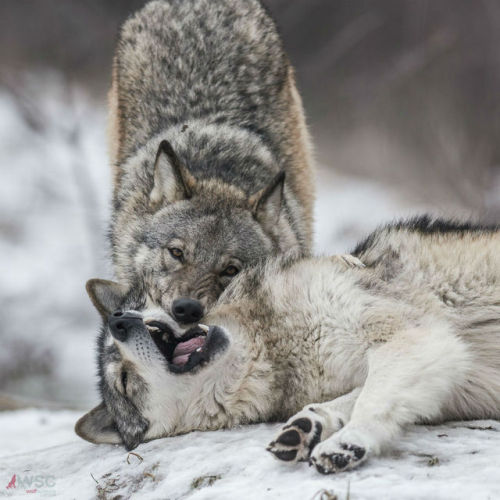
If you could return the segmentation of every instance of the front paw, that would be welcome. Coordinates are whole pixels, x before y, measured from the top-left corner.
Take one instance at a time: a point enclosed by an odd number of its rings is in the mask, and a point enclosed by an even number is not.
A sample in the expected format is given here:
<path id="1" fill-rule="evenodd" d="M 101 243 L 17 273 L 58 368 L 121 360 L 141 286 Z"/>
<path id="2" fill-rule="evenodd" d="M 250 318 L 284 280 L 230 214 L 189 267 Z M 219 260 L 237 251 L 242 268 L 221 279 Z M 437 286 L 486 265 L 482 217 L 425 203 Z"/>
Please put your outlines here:
<path id="1" fill-rule="evenodd" d="M 267 450 L 274 454 L 275 457 L 281 460 L 293 463 L 300 461 L 307 461 L 313 449 L 320 441 L 323 428 L 322 417 L 311 410 L 305 409 L 292 417 L 282 428 L 276 438 L 268 445 Z"/>
<path id="2" fill-rule="evenodd" d="M 367 459 L 368 453 L 367 447 L 355 441 L 349 440 L 347 435 L 342 436 L 342 433 L 338 433 L 317 446 L 311 455 L 309 462 L 322 474 L 329 474 L 343 471 L 355 468 Z"/>

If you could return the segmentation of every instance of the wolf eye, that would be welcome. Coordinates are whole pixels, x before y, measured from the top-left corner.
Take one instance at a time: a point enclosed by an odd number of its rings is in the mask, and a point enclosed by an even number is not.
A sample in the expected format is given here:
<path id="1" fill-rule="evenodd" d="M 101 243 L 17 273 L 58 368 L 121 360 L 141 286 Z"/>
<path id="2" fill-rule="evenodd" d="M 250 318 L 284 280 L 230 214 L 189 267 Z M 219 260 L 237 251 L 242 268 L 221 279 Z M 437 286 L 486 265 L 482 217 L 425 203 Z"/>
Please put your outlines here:
<path id="1" fill-rule="evenodd" d="M 222 273 L 223 276 L 227 276 L 231 277 L 236 275 L 237 273 L 238 275 L 239 270 L 236 266 L 232 265 L 231 265 L 226 268 L 225 269 Z"/>
<path id="2" fill-rule="evenodd" d="M 123 390 L 124 393 L 126 394 L 127 385 L 128 375 L 126 371 L 122 371 L 121 374 L 121 382 Z"/>
<path id="3" fill-rule="evenodd" d="M 183 256 L 183 251 L 178 248 L 168 248 L 169 251 L 172 256 L 173 257 L 178 260 L 182 260 Z"/>

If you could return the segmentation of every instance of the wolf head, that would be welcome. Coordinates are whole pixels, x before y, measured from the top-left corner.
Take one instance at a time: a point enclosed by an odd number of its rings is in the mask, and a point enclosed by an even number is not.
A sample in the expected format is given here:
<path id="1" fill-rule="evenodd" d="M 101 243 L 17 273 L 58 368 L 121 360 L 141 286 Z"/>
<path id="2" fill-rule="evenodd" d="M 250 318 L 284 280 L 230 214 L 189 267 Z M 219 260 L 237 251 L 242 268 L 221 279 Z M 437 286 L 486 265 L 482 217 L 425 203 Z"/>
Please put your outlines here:
<path id="1" fill-rule="evenodd" d="M 194 324 L 201 318 L 204 308 L 210 307 L 239 271 L 272 255 L 299 248 L 297 237 L 287 212 L 294 202 L 285 184 L 285 175 L 282 171 L 269 178 L 269 173 L 276 169 L 270 155 L 259 150 L 242 161 L 242 154 L 232 151 L 229 143 L 215 143 L 221 150 L 217 155 L 217 165 L 199 165 L 211 157 L 208 151 L 202 151 L 195 157 L 181 159 L 168 141 L 162 140 L 157 152 L 151 181 L 146 182 L 148 189 L 141 201 L 141 207 L 130 210 L 123 209 L 128 200 L 117 201 L 122 205 L 115 210 L 122 221 L 114 227 L 115 260 L 121 281 L 131 282 L 138 276 L 145 281 L 151 299 L 173 315 L 179 323 Z M 243 170 L 247 171 L 248 178 L 231 183 L 231 164 L 245 161 L 251 163 Z M 175 299 L 186 298 L 198 301 L 199 307 L 192 307 L 187 315 L 185 306 L 178 308 Z M 223 169 L 221 163 L 227 164 L 227 180 L 218 175 Z M 188 143 L 189 149 L 201 149 L 200 143 Z M 252 178 L 259 181 L 251 195 Z M 143 165 L 144 176 L 152 166 Z M 190 161 L 199 167 L 186 166 Z M 134 192 L 131 185 L 125 192 Z M 197 179 L 191 174 L 196 169 Z"/>
<path id="2" fill-rule="evenodd" d="M 80 437 L 94 443 L 124 444 L 129 451 L 143 441 L 193 430 L 215 429 L 233 424 L 239 420 L 251 421 L 256 415 L 255 402 L 245 405 L 245 391 L 241 392 L 241 385 L 246 376 L 244 368 L 244 342 L 234 343 L 227 329 L 217 326 L 206 327 L 201 325 L 182 332 L 163 311 L 150 303 L 142 285 L 135 284 L 129 288 L 110 281 L 90 280 L 87 285 L 89 295 L 102 316 L 103 324 L 98 344 L 98 368 L 102 403 L 85 415 L 77 422 L 75 430 Z M 256 388 L 248 386 L 249 394 L 255 394 Z"/>

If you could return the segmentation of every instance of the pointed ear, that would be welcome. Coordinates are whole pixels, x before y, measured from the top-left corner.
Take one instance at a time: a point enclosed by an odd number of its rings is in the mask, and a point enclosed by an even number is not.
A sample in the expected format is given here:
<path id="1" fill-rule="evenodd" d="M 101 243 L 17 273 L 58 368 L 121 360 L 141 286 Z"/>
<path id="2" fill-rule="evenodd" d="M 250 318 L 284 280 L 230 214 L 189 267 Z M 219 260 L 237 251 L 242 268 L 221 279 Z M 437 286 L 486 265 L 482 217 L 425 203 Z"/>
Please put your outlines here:
<path id="1" fill-rule="evenodd" d="M 167 140 L 163 140 L 160 144 L 157 153 L 155 161 L 153 177 L 153 186 L 150 195 L 150 204 L 153 209 L 157 209 L 161 205 L 184 199 L 189 199 L 192 195 L 192 190 L 195 184 L 195 180 L 181 164 L 171 145 Z"/>
<path id="2" fill-rule="evenodd" d="M 92 302 L 103 318 L 105 319 L 114 311 L 119 308 L 128 290 L 128 288 L 124 285 L 111 281 L 99 279 L 89 279 L 86 284 L 86 290 Z"/>
<path id="3" fill-rule="evenodd" d="M 266 221 L 270 223 L 274 223 L 278 220 L 284 199 L 284 190 L 285 172 L 281 170 L 274 178 L 269 184 L 269 185 L 251 196 L 249 201 L 253 215 L 258 219 Z"/>
<path id="4" fill-rule="evenodd" d="M 116 428 L 116 426 L 111 415 L 106 408 L 105 404 L 101 403 L 78 420 L 75 426 L 75 431 L 77 435 L 83 439 L 96 444 L 122 444 L 122 440 Z"/>

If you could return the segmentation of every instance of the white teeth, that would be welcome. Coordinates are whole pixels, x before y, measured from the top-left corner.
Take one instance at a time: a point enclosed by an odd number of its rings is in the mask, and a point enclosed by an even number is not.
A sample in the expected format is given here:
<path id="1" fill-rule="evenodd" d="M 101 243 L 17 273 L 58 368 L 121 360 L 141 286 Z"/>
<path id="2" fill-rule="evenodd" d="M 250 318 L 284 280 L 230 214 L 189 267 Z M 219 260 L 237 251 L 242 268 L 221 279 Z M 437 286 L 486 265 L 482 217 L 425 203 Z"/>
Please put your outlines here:
<path id="1" fill-rule="evenodd" d="M 208 326 L 203 324 L 200 324 L 198 325 L 200 329 L 204 331 L 206 333 L 210 332 L 209 331 L 209 327 Z"/>
<path id="2" fill-rule="evenodd" d="M 201 352 L 202 348 L 200 347 L 198 347 L 195 352 Z"/>

